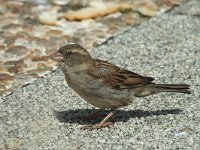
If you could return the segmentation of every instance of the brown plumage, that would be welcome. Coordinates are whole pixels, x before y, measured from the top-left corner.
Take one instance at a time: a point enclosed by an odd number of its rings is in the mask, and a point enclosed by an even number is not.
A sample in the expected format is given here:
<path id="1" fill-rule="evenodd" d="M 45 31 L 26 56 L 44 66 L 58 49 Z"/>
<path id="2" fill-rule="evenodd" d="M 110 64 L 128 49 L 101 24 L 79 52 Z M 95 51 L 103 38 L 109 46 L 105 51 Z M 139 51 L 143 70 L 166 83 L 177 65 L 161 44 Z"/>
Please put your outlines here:
<path id="1" fill-rule="evenodd" d="M 104 83 L 109 85 L 110 86 L 115 89 L 127 89 L 134 88 L 151 83 L 154 79 L 155 78 L 149 77 L 145 77 L 135 73 L 119 67 L 115 65 L 109 63 L 105 61 L 100 60 L 96 59 L 98 60 L 95 60 L 94 66 L 92 67 L 88 71 L 89 74 L 97 78 L 102 79 Z"/>
<path id="2" fill-rule="evenodd" d="M 155 79 L 155 78 L 142 76 L 131 71 L 125 69 L 104 61 L 96 59 L 93 67 L 91 67 L 89 71 L 88 69 L 88 74 L 89 74 L 94 77 L 100 79 L 106 84 L 115 89 L 121 90 L 126 89 L 138 89 L 136 90 L 137 92 L 135 96 L 136 96 L 140 97 L 161 92 L 172 92 L 185 93 L 190 94 L 191 92 L 187 89 L 189 89 L 189 85 L 185 84 L 156 84 L 151 82 Z M 148 92 L 145 91 L 149 91 L 149 93 L 150 94 L 143 94 Z"/>
<path id="3" fill-rule="evenodd" d="M 85 100 L 92 105 L 101 109 L 109 108 L 113 111 L 106 117 L 96 126 L 92 126 L 90 129 L 100 128 L 106 126 L 106 123 L 110 116 L 119 108 L 128 105 L 132 103 L 136 97 L 141 97 L 150 95 L 162 92 L 174 92 L 190 94 L 189 85 L 185 84 L 159 84 L 153 83 L 154 78 L 150 77 L 146 77 L 104 61 L 92 58 L 88 52 L 82 47 L 76 44 L 72 44 L 61 47 L 56 55 L 58 56 L 57 59 L 62 70 L 65 75 L 65 79 L 70 87 Z"/>

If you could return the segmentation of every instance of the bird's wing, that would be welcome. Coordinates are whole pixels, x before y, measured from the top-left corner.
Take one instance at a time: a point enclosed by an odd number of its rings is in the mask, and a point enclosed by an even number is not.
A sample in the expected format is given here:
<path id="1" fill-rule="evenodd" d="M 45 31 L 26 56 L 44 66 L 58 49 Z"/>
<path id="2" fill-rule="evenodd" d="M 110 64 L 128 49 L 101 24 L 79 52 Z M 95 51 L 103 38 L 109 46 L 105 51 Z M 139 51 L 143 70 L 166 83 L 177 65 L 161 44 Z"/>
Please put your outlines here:
<path id="1" fill-rule="evenodd" d="M 135 73 L 119 67 L 109 63 L 105 61 L 99 60 L 95 60 L 95 62 L 94 66 L 89 69 L 88 73 L 92 76 L 98 79 L 103 80 L 104 83 L 116 89 L 126 89 L 139 87 L 150 83 L 155 79 L 151 77 L 145 77 Z"/>

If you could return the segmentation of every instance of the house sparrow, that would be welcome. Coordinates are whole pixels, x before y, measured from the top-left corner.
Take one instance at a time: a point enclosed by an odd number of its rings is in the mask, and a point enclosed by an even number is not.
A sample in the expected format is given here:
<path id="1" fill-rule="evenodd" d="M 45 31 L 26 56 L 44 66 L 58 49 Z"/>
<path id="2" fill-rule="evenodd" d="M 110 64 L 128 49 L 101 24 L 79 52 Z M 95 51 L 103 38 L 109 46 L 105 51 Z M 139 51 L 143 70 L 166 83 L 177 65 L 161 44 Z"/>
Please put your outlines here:
<path id="1" fill-rule="evenodd" d="M 79 95 L 86 101 L 92 105 L 99 108 L 102 110 L 108 108 L 112 110 L 99 124 L 86 126 L 82 129 L 96 129 L 104 127 L 110 124 L 108 120 L 114 113 L 118 108 L 131 104 L 136 97 L 142 97 L 163 92 L 172 92 L 185 93 L 190 94 L 189 85 L 185 84 L 156 84 L 152 82 L 155 79 L 151 77 L 146 77 L 120 67 L 102 60 L 97 59 L 93 59 L 89 53 L 81 46 L 77 44 L 70 44 L 62 47 L 54 54 L 50 57 L 58 61 L 59 65 L 64 73 L 67 84 Z M 92 116 L 99 112 L 98 109 Z"/>

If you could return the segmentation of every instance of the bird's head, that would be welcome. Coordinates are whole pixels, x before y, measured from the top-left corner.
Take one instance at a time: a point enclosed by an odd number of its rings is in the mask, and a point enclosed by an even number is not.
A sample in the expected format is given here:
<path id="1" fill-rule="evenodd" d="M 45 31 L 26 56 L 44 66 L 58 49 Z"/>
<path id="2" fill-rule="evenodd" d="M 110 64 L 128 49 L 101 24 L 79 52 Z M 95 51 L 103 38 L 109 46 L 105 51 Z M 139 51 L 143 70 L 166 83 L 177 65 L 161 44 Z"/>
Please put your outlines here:
<path id="1" fill-rule="evenodd" d="M 54 60 L 57 60 L 62 69 L 64 69 L 80 66 L 86 64 L 91 63 L 93 60 L 89 53 L 81 46 L 77 44 L 70 44 L 63 46 L 55 53 L 50 57 Z"/>

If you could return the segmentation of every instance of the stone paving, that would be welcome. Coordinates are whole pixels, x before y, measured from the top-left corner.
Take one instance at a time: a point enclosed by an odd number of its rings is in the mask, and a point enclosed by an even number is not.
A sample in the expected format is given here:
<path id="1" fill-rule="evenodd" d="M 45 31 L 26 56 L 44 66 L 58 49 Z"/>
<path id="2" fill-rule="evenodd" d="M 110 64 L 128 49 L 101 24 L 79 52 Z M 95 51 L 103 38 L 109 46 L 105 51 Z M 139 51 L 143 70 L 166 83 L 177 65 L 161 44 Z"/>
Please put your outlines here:
<path id="1" fill-rule="evenodd" d="M 132 105 L 119 109 L 111 120 L 115 125 L 110 128 L 104 128 L 99 130 L 89 131 L 83 131 L 79 129 L 86 124 L 94 124 L 99 122 L 101 118 L 89 121 L 83 121 L 77 118 L 78 115 L 91 113 L 94 108 L 83 100 L 71 89 L 65 84 L 63 74 L 59 69 L 38 79 L 29 85 L 18 89 L 11 94 L 0 98 L 0 149 L 31 150 L 39 149 L 46 150 L 52 149 L 67 150 L 85 149 L 90 150 L 97 149 L 101 150 L 110 149 L 124 149 L 147 150 L 151 149 L 166 150 L 175 150 L 179 149 L 188 150 L 200 150 L 200 144 L 200 78 L 199 74 L 200 70 L 200 10 L 200 0 L 184 1 L 182 4 L 171 11 L 145 21 L 141 24 L 131 28 L 124 33 L 116 36 L 99 46 L 90 51 L 93 57 L 105 60 L 120 66 L 124 67 L 142 75 L 150 76 L 154 77 L 156 83 L 182 83 L 191 84 L 192 95 L 183 94 L 163 93 L 143 98 L 136 99 Z M 105 114 L 110 111 L 104 111 Z"/>

